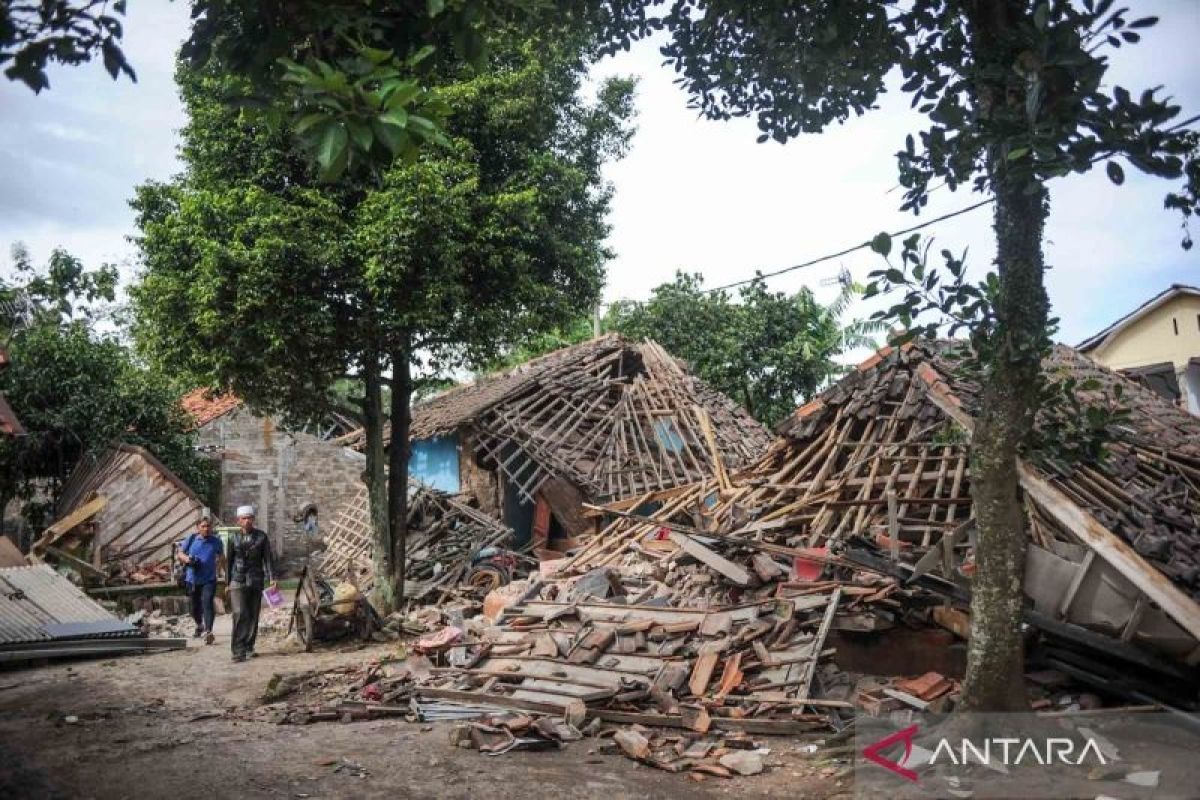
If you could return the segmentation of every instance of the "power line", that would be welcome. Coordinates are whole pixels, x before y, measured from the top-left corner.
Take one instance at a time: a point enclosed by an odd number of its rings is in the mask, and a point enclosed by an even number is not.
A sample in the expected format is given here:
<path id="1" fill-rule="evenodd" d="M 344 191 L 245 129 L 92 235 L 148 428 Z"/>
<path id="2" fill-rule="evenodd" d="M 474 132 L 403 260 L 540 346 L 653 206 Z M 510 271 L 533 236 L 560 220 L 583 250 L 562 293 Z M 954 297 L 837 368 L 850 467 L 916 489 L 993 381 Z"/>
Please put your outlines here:
<path id="1" fill-rule="evenodd" d="M 849 254 L 871 246 L 871 239 L 859 244 L 804 262 L 765 273 L 759 272 L 752 277 L 704 290 L 710 293 L 745 285 L 757 280 L 770 278 L 820 264 Z M 889 234 L 893 239 L 928 227 L 996 202 L 994 196 L 911 227 Z M 1200 121 L 1200 115 L 1196 115 L 1168 128 L 1163 132 L 1172 132 Z M 1090 163 L 1094 164 L 1119 154 L 1110 152 L 1094 157 Z"/>
<path id="2" fill-rule="evenodd" d="M 707 289 L 706 292 L 713 292 L 736 287 L 753 282 L 754 280 L 769 278 L 819 264 L 871 246 L 871 241 L 867 240 L 857 245 L 798 264 L 765 273 L 757 273 L 754 277 Z M 905 229 L 888 234 L 893 238 L 905 235 L 969 212 L 994 202 L 996 198 L 992 197 L 987 199 Z"/>

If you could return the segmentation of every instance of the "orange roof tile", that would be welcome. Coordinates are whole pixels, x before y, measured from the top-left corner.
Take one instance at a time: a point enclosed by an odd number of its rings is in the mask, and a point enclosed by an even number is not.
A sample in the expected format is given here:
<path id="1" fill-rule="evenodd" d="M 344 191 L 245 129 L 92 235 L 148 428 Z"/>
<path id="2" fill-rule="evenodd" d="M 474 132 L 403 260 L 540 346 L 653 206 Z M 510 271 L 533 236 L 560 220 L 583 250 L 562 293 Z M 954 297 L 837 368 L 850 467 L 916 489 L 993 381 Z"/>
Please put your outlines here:
<path id="1" fill-rule="evenodd" d="M 231 392 L 215 393 L 205 387 L 201 387 L 193 390 L 181 398 L 180 403 L 183 409 L 195 422 L 195 427 L 200 428 L 241 406 L 242 400 Z"/>

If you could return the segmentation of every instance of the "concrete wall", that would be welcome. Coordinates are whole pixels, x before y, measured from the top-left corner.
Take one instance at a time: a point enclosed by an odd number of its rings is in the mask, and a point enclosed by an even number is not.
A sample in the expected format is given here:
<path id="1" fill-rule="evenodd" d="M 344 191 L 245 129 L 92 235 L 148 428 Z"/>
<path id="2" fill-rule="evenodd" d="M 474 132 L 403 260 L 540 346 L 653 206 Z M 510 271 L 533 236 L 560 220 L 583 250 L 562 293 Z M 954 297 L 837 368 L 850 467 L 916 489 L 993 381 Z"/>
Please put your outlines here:
<path id="1" fill-rule="evenodd" d="M 1095 360 L 1113 369 L 1123 369 L 1170 361 L 1179 369 L 1191 358 L 1200 357 L 1200 296 L 1178 296 L 1123 330 L 1112 341 L 1089 353 Z M 1178 334 L 1174 331 L 1178 323 Z"/>
<path id="2" fill-rule="evenodd" d="M 1166 362 L 1172 362 L 1187 407 L 1195 413 L 1200 413 L 1200 398 L 1197 394 L 1194 377 L 1189 371 L 1189 360 L 1200 357 L 1200 297 L 1185 294 L 1174 298 L 1124 329 L 1113 340 L 1089 353 L 1098 362 L 1113 369 L 1126 369 Z"/>
<path id="3" fill-rule="evenodd" d="M 221 484 L 218 515 L 233 524 L 239 504 L 252 504 L 257 507 L 259 524 L 268 534 L 276 551 L 289 572 L 294 572 L 317 540 L 305 530 L 303 512 L 312 505 L 317 509 L 318 531 L 329 526 L 342 505 L 353 497 L 361 482 L 365 461 L 363 454 L 321 440 L 308 433 L 290 433 L 279 429 L 275 420 L 256 416 L 240 407 L 198 430 L 199 445 L 212 450 L 221 463 Z"/>

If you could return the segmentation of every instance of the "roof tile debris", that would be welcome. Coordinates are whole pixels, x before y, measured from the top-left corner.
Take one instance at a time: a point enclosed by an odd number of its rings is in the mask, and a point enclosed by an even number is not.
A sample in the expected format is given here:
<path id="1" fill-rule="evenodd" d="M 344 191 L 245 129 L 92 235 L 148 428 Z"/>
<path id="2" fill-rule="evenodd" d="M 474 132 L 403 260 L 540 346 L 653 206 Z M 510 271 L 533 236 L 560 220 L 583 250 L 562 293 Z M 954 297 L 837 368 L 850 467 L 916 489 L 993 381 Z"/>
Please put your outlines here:
<path id="1" fill-rule="evenodd" d="M 185 412 L 193 419 L 196 428 L 200 428 L 231 412 L 242 405 L 242 400 L 231 392 L 215 393 L 204 386 L 193 390 L 182 397 L 180 403 Z"/>
<path id="2" fill-rule="evenodd" d="M 968 445 L 977 390 L 955 372 L 943 345 L 895 349 L 847 377 L 784 423 L 781 436 L 758 462 L 723 475 L 717 468 L 697 484 L 645 494 L 605 507 L 608 525 L 546 571 L 496 591 L 480 604 L 427 607 L 387 624 L 429 626 L 421 651 L 435 663 L 385 669 L 374 663 L 343 677 L 321 672 L 290 697 L 283 723 L 368 719 L 412 711 L 422 720 L 487 716 L 454 732 L 458 742 L 489 752 L 502 752 L 526 740 L 569 741 L 617 725 L 609 751 L 692 779 L 753 773 L 771 765 L 727 758 L 759 747 L 752 736 L 843 731 L 856 710 L 880 716 L 902 708 L 943 712 L 958 700 L 962 667 L 885 671 L 890 649 L 901 640 L 902 663 L 954 663 L 948 644 L 966 633 L 973 526 Z M 1124 387 L 1132 415 L 1115 434 L 1114 458 L 1101 464 L 1038 468 L 1042 477 L 1088 513 L 1113 515 L 1116 534 L 1142 546 L 1159 534 L 1169 539 L 1170 552 L 1143 554 L 1164 574 L 1187 557 L 1197 532 L 1200 424 L 1134 385 Z M 1058 615 L 1028 608 L 1031 663 L 1054 665 L 1029 686 L 1037 709 L 1086 688 L 1109 697 L 1195 708 L 1197 681 L 1184 659 L 1197 650 L 1194 638 L 1177 651 L 1157 650 L 1162 641 L 1175 642 L 1177 626 L 1137 595 L 1149 582 L 1133 585 L 1122 624 L 1101 633 L 1077 620 L 1093 600 L 1084 591 Z M 1026 493 L 1031 548 L 1071 562 L 1081 580 L 1060 580 L 1049 588 L 1064 592 L 1081 585 L 1093 559 L 1055 513 Z M 1096 378 L 1107 389 L 1124 379 L 1061 347 L 1047 361 L 1045 369 Z M 856 675 L 834 658 L 870 633 L 874 676 Z M 1192 588 L 1191 575 L 1173 573 L 1179 591 Z M 535 728 L 539 715 L 555 721 L 552 733 Z M 646 504 L 659 504 L 647 517 L 635 511 Z"/>

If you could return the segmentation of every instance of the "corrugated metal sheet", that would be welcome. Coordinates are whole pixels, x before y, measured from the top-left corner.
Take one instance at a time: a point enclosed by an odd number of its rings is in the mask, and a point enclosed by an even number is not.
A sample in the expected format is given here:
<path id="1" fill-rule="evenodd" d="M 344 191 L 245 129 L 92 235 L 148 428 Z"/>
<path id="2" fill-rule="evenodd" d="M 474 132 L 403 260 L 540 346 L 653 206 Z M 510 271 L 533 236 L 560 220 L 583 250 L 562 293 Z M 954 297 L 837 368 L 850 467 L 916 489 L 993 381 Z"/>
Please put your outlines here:
<path id="1" fill-rule="evenodd" d="M 80 623 L 118 623 L 115 617 L 47 565 L 0 569 L 0 645 L 54 640 L 54 636 L 47 632 L 46 626 Z M 123 627 L 98 635 L 107 636 L 135 635 L 137 630 L 134 626 L 122 623 Z"/>

